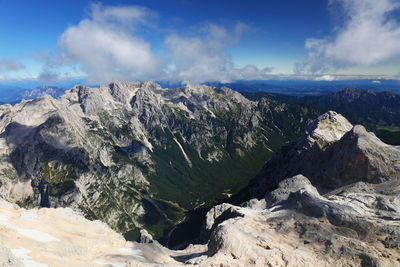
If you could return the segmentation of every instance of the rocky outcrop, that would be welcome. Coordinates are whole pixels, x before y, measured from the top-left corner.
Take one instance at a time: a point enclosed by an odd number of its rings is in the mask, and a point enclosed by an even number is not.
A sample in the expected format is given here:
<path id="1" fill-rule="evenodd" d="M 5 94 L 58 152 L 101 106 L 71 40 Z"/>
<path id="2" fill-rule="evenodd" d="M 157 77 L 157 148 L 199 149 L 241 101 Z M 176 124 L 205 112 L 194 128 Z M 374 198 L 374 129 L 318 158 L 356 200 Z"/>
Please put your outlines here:
<path id="1" fill-rule="evenodd" d="M 269 193 L 265 197 L 266 207 L 270 208 L 271 207 L 279 204 L 283 202 L 287 201 L 290 195 L 297 192 L 301 190 L 305 190 L 309 192 L 317 193 L 319 192 L 315 192 L 315 188 L 305 176 L 301 175 L 297 175 L 289 179 L 285 179 L 279 183 L 278 188 Z"/>
<path id="2" fill-rule="evenodd" d="M 399 213 L 393 208 L 390 212 L 377 208 L 376 204 L 381 198 L 392 204 L 399 200 L 399 192 L 392 195 L 382 195 L 374 192 L 373 186 L 360 182 L 351 187 L 343 188 L 341 194 L 324 197 L 320 195 L 304 176 L 299 176 L 283 180 L 277 189 L 269 194 L 267 198 L 275 200 L 270 207 L 262 211 L 245 208 L 241 208 L 245 216 L 230 219 L 218 225 L 212 233 L 208 246 L 209 257 L 199 262 L 210 264 L 216 264 L 220 262 L 233 266 L 245 266 L 249 265 L 264 266 L 274 265 L 279 266 L 400 266 L 399 250 L 400 222 Z M 191 262 L 197 262 L 194 258 Z"/>

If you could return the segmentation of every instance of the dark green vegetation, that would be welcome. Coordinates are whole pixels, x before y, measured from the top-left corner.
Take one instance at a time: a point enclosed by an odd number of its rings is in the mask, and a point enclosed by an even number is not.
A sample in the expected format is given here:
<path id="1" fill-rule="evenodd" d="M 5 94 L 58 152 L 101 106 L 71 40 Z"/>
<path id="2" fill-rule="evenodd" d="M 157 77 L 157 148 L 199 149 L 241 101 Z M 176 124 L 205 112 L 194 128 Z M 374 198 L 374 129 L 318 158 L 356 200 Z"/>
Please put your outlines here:
<path id="1" fill-rule="evenodd" d="M 336 111 L 344 116 L 353 124 L 360 124 L 365 126 L 368 130 L 372 131 L 383 141 L 389 144 L 396 145 L 400 145 L 400 95 L 390 92 L 375 92 L 368 90 L 347 88 L 339 92 L 331 93 L 319 96 L 312 96 L 298 97 L 261 92 L 255 93 L 243 93 L 247 98 L 255 100 L 265 97 L 288 103 L 299 103 L 311 105 L 315 108 L 320 109 L 321 113 L 330 110 Z"/>
<path id="2" fill-rule="evenodd" d="M 374 131 L 377 136 L 383 141 L 389 144 L 398 145 L 400 145 L 400 130 L 399 126 L 393 126 L 395 125 L 387 126 L 382 126 L 378 125 L 375 129 Z"/>
<path id="3" fill-rule="evenodd" d="M 151 185 L 151 190 L 158 198 L 165 199 L 177 203 L 177 207 L 172 211 L 179 214 L 174 214 L 175 219 L 168 214 L 169 210 L 175 206 L 169 205 L 158 205 L 167 215 L 170 220 L 165 220 L 162 215 L 153 210 L 145 216 L 144 225 L 158 238 L 163 237 L 161 241 L 166 241 L 166 236 L 170 230 L 176 223 L 182 220 L 185 215 L 190 222 L 194 210 L 199 207 L 208 208 L 221 201 L 227 198 L 230 194 L 235 193 L 247 185 L 250 179 L 255 176 L 265 161 L 273 154 L 264 147 L 259 146 L 241 157 L 236 155 L 231 158 L 227 155 L 222 158 L 219 162 L 212 163 L 199 159 L 197 154 L 185 145 L 184 148 L 193 165 L 190 167 L 183 157 L 177 145 L 172 144 L 166 151 L 160 148 L 155 148 L 153 159 L 155 160 L 156 172 L 148 177 Z M 282 143 L 282 138 L 275 139 L 277 145 Z M 150 205 L 144 202 L 146 211 L 149 211 Z M 199 228 L 193 228 L 192 231 L 199 231 Z"/>
<path id="4" fill-rule="evenodd" d="M 20 201 L 17 201 L 16 204 L 23 208 L 27 208 L 26 209 L 34 207 L 33 200 L 31 197 L 28 197 Z"/>
<path id="5" fill-rule="evenodd" d="M 74 181 L 78 179 L 78 177 L 75 172 L 73 165 L 55 166 L 51 166 L 47 164 L 43 167 L 42 173 L 44 181 L 48 184 L 49 188 L 49 195 L 59 197 L 72 190 L 76 187 Z"/>

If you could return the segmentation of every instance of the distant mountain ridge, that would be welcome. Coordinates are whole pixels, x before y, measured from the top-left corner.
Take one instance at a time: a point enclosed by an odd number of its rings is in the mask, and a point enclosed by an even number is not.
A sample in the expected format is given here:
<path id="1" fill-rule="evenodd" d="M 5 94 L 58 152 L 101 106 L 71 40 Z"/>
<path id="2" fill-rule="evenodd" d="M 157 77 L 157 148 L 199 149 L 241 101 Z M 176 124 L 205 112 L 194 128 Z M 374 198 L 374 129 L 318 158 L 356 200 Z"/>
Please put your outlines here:
<path id="1" fill-rule="evenodd" d="M 45 85 L 41 85 L 28 89 L 23 87 L 9 86 L 3 87 L 5 86 L 0 86 L 0 104 L 15 104 L 23 100 L 27 100 L 36 98 L 41 97 L 45 95 L 49 95 L 54 98 L 58 98 L 68 89 L 61 86 Z"/>
<path id="2" fill-rule="evenodd" d="M 54 98 L 59 98 L 67 89 L 63 87 L 57 86 L 51 86 L 43 85 L 30 90 L 25 90 L 21 97 L 21 100 L 26 99 L 33 99 L 47 95 L 49 95 L 53 97 Z"/>
<path id="3" fill-rule="evenodd" d="M 265 97 L 288 103 L 305 103 L 320 109 L 322 113 L 330 110 L 334 110 L 342 114 L 351 122 L 355 124 L 362 124 L 368 129 L 373 131 L 384 141 L 391 144 L 400 145 L 400 95 L 392 92 L 374 92 L 370 90 L 346 88 L 339 92 L 331 93 L 319 96 L 313 96 L 297 97 L 267 93 L 242 93 L 251 100 L 259 99 Z"/>
<path id="4" fill-rule="evenodd" d="M 338 92 L 347 87 L 352 88 L 362 88 L 370 90 L 374 92 L 382 92 L 386 91 L 400 93 L 400 80 L 367 80 L 369 79 L 361 80 L 335 80 L 331 81 L 317 80 L 303 80 L 282 79 L 278 80 L 235 81 L 228 83 L 208 83 L 208 85 L 216 86 L 218 87 L 225 86 L 242 93 L 244 92 L 259 93 L 266 93 L 281 94 L 299 97 L 308 96 L 320 96 L 325 94 Z"/>
<path id="5" fill-rule="evenodd" d="M 390 92 L 379 92 L 377 93 L 370 90 L 365 90 L 350 88 L 346 88 L 338 93 L 331 93 L 317 97 L 304 97 L 300 100 L 302 101 L 342 112 L 350 120 L 365 120 L 363 124 L 379 124 L 381 120 L 385 120 L 388 125 L 393 124 L 400 125 L 400 116 L 396 116 L 400 113 L 400 95 Z M 366 114 L 362 116 L 358 114 Z"/>

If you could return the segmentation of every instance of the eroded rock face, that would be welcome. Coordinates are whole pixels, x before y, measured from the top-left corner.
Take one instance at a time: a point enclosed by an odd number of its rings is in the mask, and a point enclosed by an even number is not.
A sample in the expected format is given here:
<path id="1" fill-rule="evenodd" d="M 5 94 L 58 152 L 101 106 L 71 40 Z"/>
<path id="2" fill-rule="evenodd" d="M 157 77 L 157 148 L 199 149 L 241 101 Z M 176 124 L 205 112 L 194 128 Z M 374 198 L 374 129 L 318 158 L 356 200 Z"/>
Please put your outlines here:
<path id="1" fill-rule="evenodd" d="M 400 148 L 388 145 L 379 140 L 373 133 L 369 132 L 361 125 L 352 126 L 343 116 L 331 111 L 322 115 L 316 120 L 310 123 L 309 128 L 298 142 L 289 144 L 276 152 L 272 159 L 265 164 L 262 170 L 249 186 L 249 196 L 260 198 L 277 187 L 279 182 L 288 177 L 301 174 L 307 177 L 320 191 L 327 192 L 336 188 L 359 181 L 374 183 L 392 182 L 400 178 Z"/>
<path id="2" fill-rule="evenodd" d="M 205 222 L 202 230 L 201 237 L 203 241 L 208 239 L 212 230 L 213 230 L 222 222 L 231 218 L 238 217 L 238 216 L 242 217 L 245 215 L 240 212 L 240 208 L 236 206 L 226 203 L 224 203 L 213 207 L 206 215 Z"/>

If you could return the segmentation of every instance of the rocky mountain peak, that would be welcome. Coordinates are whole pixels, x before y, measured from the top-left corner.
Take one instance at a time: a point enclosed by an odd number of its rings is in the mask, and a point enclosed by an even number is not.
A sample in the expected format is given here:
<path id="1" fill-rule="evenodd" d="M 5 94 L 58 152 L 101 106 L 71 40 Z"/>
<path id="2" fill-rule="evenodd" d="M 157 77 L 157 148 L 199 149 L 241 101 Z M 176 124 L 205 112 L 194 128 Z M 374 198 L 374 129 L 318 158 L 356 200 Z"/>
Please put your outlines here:
<path id="1" fill-rule="evenodd" d="M 349 162 L 349 168 L 353 168 L 356 171 L 360 172 L 357 176 L 361 179 L 365 179 L 375 183 L 390 182 L 396 182 L 400 177 L 400 147 L 392 146 L 384 143 L 373 133 L 368 131 L 361 125 L 356 125 L 336 144 L 331 153 L 336 153 L 339 151 L 346 151 L 347 155 L 343 152 L 341 156 L 347 156 L 347 160 Z"/>
<path id="2" fill-rule="evenodd" d="M 349 103 L 354 102 L 354 101 L 363 97 L 370 96 L 376 96 L 376 93 L 370 90 L 364 90 L 353 88 L 346 88 L 344 89 L 338 93 L 340 95 L 341 99 Z"/>
<path id="3" fill-rule="evenodd" d="M 310 147 L 317 143 L 321 149 L 322 148 L 331 143 L 340 140 L 344 134 L 351 130 L 353 126 L 348 120 L 341 115 L 333 111 L 328 111 L 320 116 L 315 120 L 310 123 L 301 140 L 299 144 L 306 147 Z"/>

